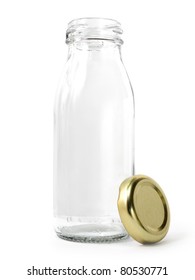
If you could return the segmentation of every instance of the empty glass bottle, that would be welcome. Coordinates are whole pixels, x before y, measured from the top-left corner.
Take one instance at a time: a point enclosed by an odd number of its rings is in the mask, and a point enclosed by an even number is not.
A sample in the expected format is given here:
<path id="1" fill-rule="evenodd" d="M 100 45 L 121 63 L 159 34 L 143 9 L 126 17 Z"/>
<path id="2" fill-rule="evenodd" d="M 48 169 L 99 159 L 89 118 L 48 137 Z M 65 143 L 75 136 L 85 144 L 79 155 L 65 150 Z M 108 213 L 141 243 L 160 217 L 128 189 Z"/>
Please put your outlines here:
<path id="1" fill-rule="evenodd" d="M 134 104 L 133 95 L 129 79 L 121 59 L 122 32 L 120 24 L 115 20 L 100 18 L 82 18 L 70 22 L 66 33 L 66 42 L 69 48 L 67 61 L 56 96 L 54 111 L 54 207 L 55 229 L 58 236 L 67 240 L 89 242 L 101 242 L 117 240 L 128 236 L 120 221 L 117 207 L 117 200 L 119 187 L 122 181 L 133 174 L 134 170 Z"/>

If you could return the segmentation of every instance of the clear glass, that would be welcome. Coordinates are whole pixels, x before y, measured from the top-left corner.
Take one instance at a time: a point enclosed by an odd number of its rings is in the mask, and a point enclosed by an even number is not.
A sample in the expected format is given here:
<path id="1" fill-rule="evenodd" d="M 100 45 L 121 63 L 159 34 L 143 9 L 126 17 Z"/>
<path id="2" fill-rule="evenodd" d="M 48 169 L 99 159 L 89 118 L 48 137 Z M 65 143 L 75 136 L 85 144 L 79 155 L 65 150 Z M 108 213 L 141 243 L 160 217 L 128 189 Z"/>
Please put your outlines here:
<path id="1" fill-rule="evenodd" d="M 68 46 L 68 57 L 56 96 L 54 111 L 54 208 L 55 230 L 58 236 L 68 240 L 86 242 L 104 242 L 117 240 L 128 236 L 120 220 L 117 207 L 117 202 L 119 187 L 122 181 L 134 173 L 134 103 L 133 94 L 129 79 L 121 59 L 121 47 L 122 41 L 120 37 L 122 32 L 120 24 L 114 20 L 97 18 L 87 18 L 70 21 L 66 35 L 66 42 Z"/>

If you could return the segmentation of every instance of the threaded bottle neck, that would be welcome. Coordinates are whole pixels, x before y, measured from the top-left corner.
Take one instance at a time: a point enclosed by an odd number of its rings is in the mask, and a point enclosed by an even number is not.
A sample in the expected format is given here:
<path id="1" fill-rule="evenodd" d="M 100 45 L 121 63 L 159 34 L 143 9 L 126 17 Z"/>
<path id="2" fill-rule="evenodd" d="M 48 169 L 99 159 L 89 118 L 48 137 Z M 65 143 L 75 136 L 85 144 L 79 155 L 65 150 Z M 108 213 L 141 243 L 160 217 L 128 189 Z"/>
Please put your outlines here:
<path id="1" fill-rule="evenodd" d="M 76 19 L 72 21 L 68 24 L 68 28 L 66 32 L 66 41 L 67 45 L 77 43 L 83 41 L 103 41 L 103 40 L 111 42 L 117 45 L 119 45 L 123 44 L 123 42 L 121 38 L 122 31 L 120 23 L 115 20 L 103 18 L 79 18 L 81 19 Z"/>

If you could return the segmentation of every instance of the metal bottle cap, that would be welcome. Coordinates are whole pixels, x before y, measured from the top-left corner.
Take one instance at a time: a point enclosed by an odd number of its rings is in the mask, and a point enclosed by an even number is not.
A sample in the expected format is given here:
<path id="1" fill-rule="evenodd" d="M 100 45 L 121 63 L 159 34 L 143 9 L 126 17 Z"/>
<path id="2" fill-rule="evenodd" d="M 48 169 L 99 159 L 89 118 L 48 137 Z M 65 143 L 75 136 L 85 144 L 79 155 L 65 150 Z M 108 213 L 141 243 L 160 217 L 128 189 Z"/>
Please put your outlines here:
<path id="1" fill-rule="evenodd" d="M 152 179 L 146 176 L 142 175 L 136 175 L 123 181 L 120 187 L 118 201 L 118 208 L 121 220 L 125 228 L 131 237 L 141 243 L 154 243 L 159 241 L 163 239 L 167 233 L 169 228 L 170 220 L 170 214 L 168 202 L 162 190 L 158 184 Z"/>

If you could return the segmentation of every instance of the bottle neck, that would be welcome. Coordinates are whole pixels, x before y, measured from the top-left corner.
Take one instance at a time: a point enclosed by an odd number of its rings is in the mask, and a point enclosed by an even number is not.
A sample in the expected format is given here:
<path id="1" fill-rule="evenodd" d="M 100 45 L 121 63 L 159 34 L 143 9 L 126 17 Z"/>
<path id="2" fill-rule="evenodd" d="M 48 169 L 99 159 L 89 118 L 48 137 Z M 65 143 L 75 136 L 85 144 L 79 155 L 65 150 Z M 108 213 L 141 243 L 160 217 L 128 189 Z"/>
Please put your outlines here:
<path id="1" fill-rule="evenodd" d="M 117 21 L 109 19 L 99 18 L 83 18 L 74 20 L 69 23 L 68 28 L 66 32 L 66 43 L 69 45 L 75 45 L 77 48 L 91 50 L 99 50 L 105 48 L 116 46 L 114 45 L 120 46 L 123 42 L 121 38 L 122 30 L 120 25 Z"/>
<path id="2" fill-rule="evenodd" d="M 96 77 L 96 76 L 101 77 L 103 72 L 105 73 L 104 78 L 106 74 L 112 77 L 111 73 L 120 71 L 121 68 L 123 68 L 123 65 L 121 57 L 120 46 L 113 43 L 111 44 L 107 42 L 102 45 L 101 39 L 97 41 L 92 44 L 88 42 L 79 41 L 81 42 L 69 45 L 68 57 L 67 62 L 67 69 L 68 79 L 72 81 L 70 83 L 74 84 L 73 80 L 77 80 L 77 83 L 81 83 L 81 87 L 86 79 L 91 76 Z"/>
<path id="3" fill-rule="evenodd" d="M 87 39 L 89 40 L 80 40 L 80 41 L 69 44 L 68 57 L 73 56 L 97 57 L 114 58 L 120 58 L 121 56 L 121 46 L 112 41 L 106 40 L 91 40 Z"/>
<path id="4" fill-rule="evenodd" d="M 121 38 L 122 30 L 119 23 L 115 20 L 99 18 L 84 18 L 75 20 L 69 23 L 68 28 L 66 32 L 66 42 L 69 47 L 68 58 L 68 62 L 72 69 L 79 69 L 80 73 L 85 68 L 91 69 L 90 67 L 94 68 L 98 67 L 101 69 L 106 68 L 109 63 L 114 67 L 121 62 L 121 54 L 120 50 L 123 42 Z"/>

